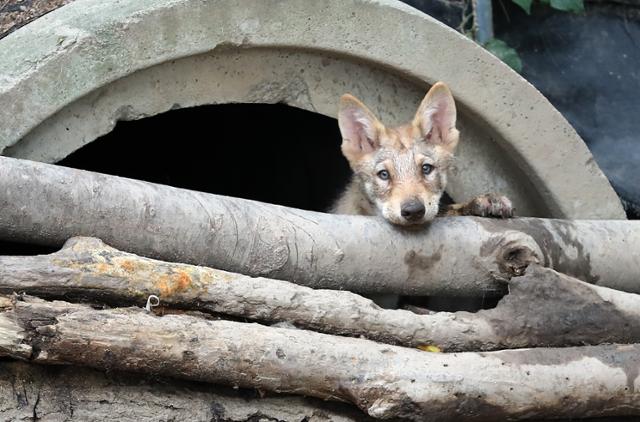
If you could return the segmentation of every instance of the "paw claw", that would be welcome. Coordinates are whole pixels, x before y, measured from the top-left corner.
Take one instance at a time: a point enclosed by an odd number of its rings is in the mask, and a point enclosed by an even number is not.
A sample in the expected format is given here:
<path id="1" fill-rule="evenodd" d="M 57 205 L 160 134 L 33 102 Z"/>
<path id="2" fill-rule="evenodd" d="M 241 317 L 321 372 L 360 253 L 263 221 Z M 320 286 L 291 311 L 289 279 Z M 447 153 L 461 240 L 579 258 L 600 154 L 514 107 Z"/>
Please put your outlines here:
<path id="1" fill-rule="evenodd" d="M 505 196 L 494 194 L 485 194 L 487 195 L 478 196 L 468 203 L 468 215 L 472 215 L 484 217 L 503 218 L 509 218 L 513 217 L 514 209 L 510 200 Z"/>

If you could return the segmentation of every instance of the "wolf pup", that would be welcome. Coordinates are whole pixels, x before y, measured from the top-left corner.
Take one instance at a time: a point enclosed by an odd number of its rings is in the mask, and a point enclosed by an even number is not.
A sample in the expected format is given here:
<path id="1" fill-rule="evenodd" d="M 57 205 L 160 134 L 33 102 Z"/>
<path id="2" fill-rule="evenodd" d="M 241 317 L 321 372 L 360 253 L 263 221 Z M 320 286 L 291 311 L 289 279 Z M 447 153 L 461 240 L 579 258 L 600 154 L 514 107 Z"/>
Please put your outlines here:
<path id="1" fill-rule="evenodd" d="M 440 212 L 439 205 L 447 183 L 447 171 L 451 166 L 454 152 L 459 140 L 459 132 L 456 128 L 456 107 L 450 90 L 443 82 L 437 82 L 428 92 L 410 123 L 394 128 L 386 128 L 363 103 L 349 93 L 341 96 L 338 120 L 343 140 L 341 148 L 354 173 L 350 183 L 334 205 L 331 212 L 339 214 L 380 215 L 393 224 L 405 226 L 422 225 L 439 215 L 470 215 L 507 218 L 513 215 L 513 206 L 508 198 L 493 194 L 479 196 L 464 204 L 452 204 Z"/>

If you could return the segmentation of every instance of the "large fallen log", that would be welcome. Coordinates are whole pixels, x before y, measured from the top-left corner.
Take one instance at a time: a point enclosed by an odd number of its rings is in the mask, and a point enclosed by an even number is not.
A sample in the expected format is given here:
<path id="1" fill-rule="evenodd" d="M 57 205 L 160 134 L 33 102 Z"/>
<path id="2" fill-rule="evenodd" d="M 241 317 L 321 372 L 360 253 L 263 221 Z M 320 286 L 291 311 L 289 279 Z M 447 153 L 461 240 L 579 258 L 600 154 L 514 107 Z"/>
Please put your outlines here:
<path id="1" fill-rule="evenodd" d="M 413 420 L 456 421 L 545 417 L 576 417 L 618 415 L 640 415 L 640 345 L 617 345 L 551 349 L 529 349 L 496 352 L 444 354 L 379 344 L 367 340 L 333 336 L 307 331 L 220 320 L 211 321 L 186 315 L 169 315 L 158 317 L 138 308 L 97 310 L 85 305 L 1 296 L 0 301 L 0 356 L 25 359 L 44 364 L 73 364 L 108 370 L 122 370 L 169 376 L 276 392 L 285 392 L 350 402 L 372 416 L 380 418 L 402 417 Z"/>
<path id="2" fill-rule="evenodd" d="M 186 421 L 241 422 L 278 421 L 351 422 L 372 420 L 351 406 L 295 396 L 283 396 L 261 397 L 253 391 L 218 387 L 207 384 L 154 377 L 146 377 L 135 374 L 112 372 L 107 374 L 86 368 L 65 366 L 39 366 L 17 361 L 0 361 L 0 421 L 65 421 L 98 422 L 110 421 L 129 422 Z"/>
<path id="3" fill-rule="evenodd" d="M 292 209 L 245 200 L 218 196 L 40 163 L 0 157 L 0 239 L 61 246 L 70 237 L 80 235 L 95 236 L 120 249 L 160 259 L 204 265 L 254 276 L 267 276 L 313 287 L 373 293 L 388 292 L 412 295 L 485 295 L 503 292 L 501 281 L 521 273 L 530 262 L 539 261 L 544 265 L 586 281 L 632 292 L 640 292 L 638 276 L 640 264 L 640 222 L 616 221 L 568 221 L 533 219 L 492 220 L 477 218 L 440 218 L 422 230 L 401 230 L 377 218 L 354 216 L 338 216 Z"/>
<path id="4" fill-rule="evenodd" d="M 530 266 L 526 275 L 512 279 L 509 283 L 509 294 L 500 301 L 496 308 L 475 313 L 462 312 L 419 315 L 409 311 L 381 309 L 369 300 L 347 291 L 317 290 L 283 281 L 250 277 L 204 267 L 158 261 L 119 251 L 94 238 L 74 238 L 67 242 L 62 250 L 49 255 L 0 257 L 0 293 L 23 292 L 49 298 L 79 298 L 96 302 L 144 305 L 149 295 L 158 295 L 163 305 L 240 317 L 267 323 L 286 322 L 316 331 L 367 338 L 381 342 L 416 347 L 431 345 L 445 351 L 484 350 L 545 346 L 564 346 L 609 343 L 640 343 L 640 296 L 588 284 L 538 266 Z"/>

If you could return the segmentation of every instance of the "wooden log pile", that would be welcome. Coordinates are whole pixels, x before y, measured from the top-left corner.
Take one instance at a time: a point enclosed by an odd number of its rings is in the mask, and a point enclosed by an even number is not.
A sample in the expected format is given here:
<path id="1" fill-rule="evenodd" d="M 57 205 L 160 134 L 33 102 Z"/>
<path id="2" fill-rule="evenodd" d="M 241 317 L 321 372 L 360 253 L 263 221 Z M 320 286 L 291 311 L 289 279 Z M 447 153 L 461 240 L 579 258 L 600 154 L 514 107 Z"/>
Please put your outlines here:
<path id="1" fill-rule="evenodd" d="M 374 218 L 326 215 L 189 191 L 76 170 L 0 157 L 0 239 L 62 246 L 52 255 L 0 257 L 0 371 L 0 419 L 17 420 L 25 413 L 54 415 L 57 410 L 62 420 L 101 420 L 110 412 L 124 412 L 134 402 L 113 398 L 130 393 L 146 410 L 133 419 L 288 420 L 350 420 L 379 419 L 469 421 L 640 415 L 640 240 L 640 225 L 633 222 L 520 219 L 498 221 L 464 217 L 439 219 L 422 231 L 404 232 Z M 405 294 L 504 295 L 495 308 L 473 312 L 417 312 L 383 309 L 358 294 L 381 292 Z M 45 369 L 49 366 L 72 365 L 88 375 L 80 378 L 65 368 Z M 149 298 L 158 297 L 159 306 L 145 309 Z M 60 394 L 56 373 L 68 381 Z"/>

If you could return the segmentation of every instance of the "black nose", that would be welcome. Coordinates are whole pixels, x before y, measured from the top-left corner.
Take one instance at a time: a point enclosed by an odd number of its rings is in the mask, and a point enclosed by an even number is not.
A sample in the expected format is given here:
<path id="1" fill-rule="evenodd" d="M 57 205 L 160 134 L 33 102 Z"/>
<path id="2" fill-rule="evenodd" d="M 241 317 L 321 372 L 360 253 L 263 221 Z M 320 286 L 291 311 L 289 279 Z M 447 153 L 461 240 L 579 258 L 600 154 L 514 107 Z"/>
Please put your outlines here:
<path id="1" fill-rule="evenodd" d="M 412 199 L 405 202 L 401 204 L 401 214 L 405 219 L 409 221 L 413 221 L 421 219 L 425 213 L 425 209 L 424 205 L 420 200 Z"/>

